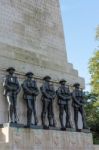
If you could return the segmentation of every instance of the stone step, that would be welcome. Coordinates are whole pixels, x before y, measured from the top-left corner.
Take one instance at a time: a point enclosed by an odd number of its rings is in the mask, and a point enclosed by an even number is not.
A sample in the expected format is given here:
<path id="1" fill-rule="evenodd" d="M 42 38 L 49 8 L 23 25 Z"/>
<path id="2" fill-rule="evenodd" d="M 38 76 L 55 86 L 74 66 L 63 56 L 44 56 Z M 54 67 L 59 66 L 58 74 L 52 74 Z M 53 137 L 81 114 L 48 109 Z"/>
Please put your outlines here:
<path id="1" fill-rule="evenodd" d="M 13 150 L 11 145 L 8 143 L 0 143 L 0 150 Z"/>
<path id="2" fill-rule="evenodd" d="M 76 132 L 53 130 L 52 130 L 34 129 L 14 127 L 7 126 L 0 129 L 0 137 L 4 136 L 4 139 L 1 139 L 0 148 L 0 150 L 37 150 L 66 150 L 64 149 L 71 150 L 94 150 L 93 145 L 92 138 L 92 134 L 90 133 Z"/>
<path id="3" fill-rule="evenodd" d="M 94 150 L 99 150 L 99 145 L 94 145 Z"/>

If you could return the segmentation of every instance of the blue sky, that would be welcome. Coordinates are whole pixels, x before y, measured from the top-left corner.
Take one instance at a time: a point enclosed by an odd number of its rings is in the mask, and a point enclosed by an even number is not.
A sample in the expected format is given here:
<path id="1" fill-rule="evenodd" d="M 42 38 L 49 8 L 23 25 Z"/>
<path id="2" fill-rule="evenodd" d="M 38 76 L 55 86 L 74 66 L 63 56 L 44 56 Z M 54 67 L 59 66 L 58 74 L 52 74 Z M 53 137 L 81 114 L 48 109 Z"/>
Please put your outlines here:
<path id="1" fill-rule="evenodd" d="M 86 90 L 90 90 L 90 86 L 88 85 L 87 85 L 90 81 L 90 76 L 88 70 L 88 61 L 89 59 L 93 54 L 98 43 L 96 42 L 95 37 L 96 27 L 99 23 L 99 0 L 60 0 L 61 6 L 61 10 L 62 14 L 63 22 L 65 37 L 67 53 L 69 62 L 73 63 L 75 70 L 76 68 L 79 72 L 79 75 L 85 78 L 86 84 Z"/>

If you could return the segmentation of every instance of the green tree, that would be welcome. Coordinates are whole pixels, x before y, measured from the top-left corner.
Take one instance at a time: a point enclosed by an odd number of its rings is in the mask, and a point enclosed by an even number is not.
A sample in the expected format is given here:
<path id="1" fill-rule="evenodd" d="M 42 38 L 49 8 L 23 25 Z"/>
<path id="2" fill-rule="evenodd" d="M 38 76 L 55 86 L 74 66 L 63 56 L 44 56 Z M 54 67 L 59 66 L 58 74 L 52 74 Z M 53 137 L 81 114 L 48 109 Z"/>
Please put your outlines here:
<path id="1" fill-rule="evenodd" d="M 97 49 L 91 58 L 90 57 L 89 64 L 89 70 L 91 77 L 91 81 L 90 83 L 91 87 L 91 91 L 90 93 L 86 92 L 85 96 L 86 100 L 86 104 L 85 108 L 86 112 L 87 120 L 88 125 L 90 126 L 93 133 L 94 141 L 95 144 L 99 144 L 99 48 L 98 50 L 99 46 Z M 96 40 L 99 41 L 99 25 L 96 30 Z"/>
<path id="2" fill-rule="evenodd" d="M 89 64 L 89 71 L 91 75 L 91 83 L 92 91 L 97 94 L 99 94 L 99 50 L 97 50 L 94 54 L 92 58 L 90 59 Z"/>
<path id="3" fill-rule="evenodd" d="M 91 59 L 89 61 L 89 70 L 91 77 L 91 82 L 92 92 L 93 92 L 99 95 L 99 45 L 98 47 Z M 96 40 L 99 41 L 99 24 L 96 29 Z"/>
<path id="4" fill-rule="evenodd" d="M 88 125 L 91 129 L 91 130 L 93 133 L 94 140 L 94 144 L 99 144 L 99 96 L 97 94 L 93 93 L 86 92 L 85 95 L 86 103 L 85 107 L 87 120 Z"/>
<path id="5" fill-rule="evenodd" d="M 99 40 L 99 24 L 96 29 L 96 40 Z"/>

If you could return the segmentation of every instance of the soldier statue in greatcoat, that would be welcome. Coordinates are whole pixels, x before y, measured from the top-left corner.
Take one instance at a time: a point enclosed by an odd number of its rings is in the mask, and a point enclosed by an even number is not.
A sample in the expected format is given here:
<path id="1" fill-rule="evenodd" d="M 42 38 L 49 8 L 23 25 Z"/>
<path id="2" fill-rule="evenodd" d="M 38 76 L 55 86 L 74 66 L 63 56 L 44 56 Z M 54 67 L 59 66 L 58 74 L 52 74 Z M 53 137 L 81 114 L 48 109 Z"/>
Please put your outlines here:
<path id="1" fill-rule="evenodd" d="M 9 113 L 8 117 L 9 123 L 17 123 L 18 120 L 16 107 L 17 103 L 17 96 L 20 91 L 20 86 L 17 78 L 14 74 L 15 70 L 13 67 L 9 67 L 6 71 L 8 72 L 8 76 L 7 74 L 6 76 L 3 83 L 4 89 L 4 95 L 5 95 L 8 102 L 8 106 L 9 104 L 8 109 L 9 112 L 8 115 Z"/>
<path id="2" fill-rule="evenodd" d="M 71 128 L 70 119 L 70 113 L 69 106 L 69 102 L 71 99 L 71 94 L 69 88 L 66 84 L 66 80 L 62 79 L 59 83 L 60 83 L 60 86 L 57 91 L 58 100 L 59 110 L 59 117 L 61 125 L 61 129 Z M 64 127 L 64 124 L 64 110 L 66 114 L 66 123 Z"/>
<path id="3" fill-rule="evenodd" d="M 33 73 L 31 72 L 30 72 L 26 73 L 26 75 L 27 79 L 23 82 L 22 86 L 23 88 L 23 93 L 24 91 L 23 95 L 23 99 L 26 101 L 27 107 L 27 125 L 29 128 L 32 124 L 33 126 L 32 121 L 32 112 L 34 116 L 34 125 L 37 125 L 38 121 L 36 113 L 35 102 L 36 104 L 36 97 L 38 96 L 39 92 L 36 81 L 33 79 L 32 80 L 33 76 Z"/>
<path id="4" fill-rule="evenodd" d="M 85 119 L 84 104 L 85 103 L 84 100 L 84 93 L 80 88 L 80 84 L 78 83 L 76 83 L 73 85 L 75 89 L 73 90 L 72 95 L 73 100 L 74 114 L 74 118 L 76 130 L 78 130 L 78 112 L 80 112 L 82 117 L 83 127 L 83 129 L 87 129 L 86 120 Z"/>
<path id="5" fill-rule="evenodd" d="M 53 101 L 55 98 L 56 94 L 53 84 L 50 82 L 51 78 L 50 76 L 46 76 L 43 78 L 44 82 L 41 88 L 42 96 L 42 103 L 43 107 L 42 105 L 42 111 L 41 118 L 43 127 L 47 127 L 46 122 L 46 115 L 48 115 L 49 126 L 55 126 L 56 122 L 55 121 L 54 114 L 53 105 Z"/>

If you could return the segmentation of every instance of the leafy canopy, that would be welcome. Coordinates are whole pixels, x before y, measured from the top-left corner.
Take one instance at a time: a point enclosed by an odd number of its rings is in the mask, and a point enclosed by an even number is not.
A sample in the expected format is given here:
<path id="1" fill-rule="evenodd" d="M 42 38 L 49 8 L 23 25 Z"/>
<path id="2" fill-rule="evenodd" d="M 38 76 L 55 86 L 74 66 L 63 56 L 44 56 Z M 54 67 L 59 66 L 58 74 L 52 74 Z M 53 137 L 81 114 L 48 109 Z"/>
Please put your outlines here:
<path id="1" fill-rule="evenodd" d="M 92 92 L 93 92 L 99 95 L 99 45 L 98 47 L 91 59 L 89 61 L 89 71 L 91 75 L 91 82 Z M 96 29 L 96 40 L 99 41 L 99 24 Z"/>
<path id="2" fill-rule="evenodd" d="M 91 76 L 91 88 L 92 88 L 90 93 L 86 92 L 85 96 L 86 102 L 86 106 L 85 106 L 87 121 L 88 125 L 90 126 L 92 131 L 93 131 L 94 142 L 95 144 L 99 144 L 99 46 L 97 49 L 91 58 L 90 57 L 89 64 L 89 72 Z M 96 30 L 96 40 L 99 41 L 99 25 Z"/>
<path id="3" fill-rule="evenodd" d="M 92 91 L 97 94 L 99 94 L 99 50 L 97 50 L 94 54 L 92 58 L 90 59 L 89 64 L 89 71 L 91 75 L 91 83 Z"/>

